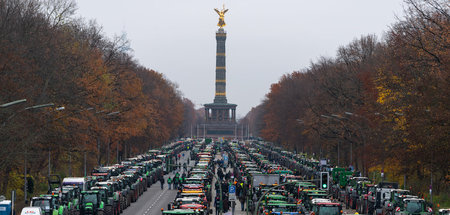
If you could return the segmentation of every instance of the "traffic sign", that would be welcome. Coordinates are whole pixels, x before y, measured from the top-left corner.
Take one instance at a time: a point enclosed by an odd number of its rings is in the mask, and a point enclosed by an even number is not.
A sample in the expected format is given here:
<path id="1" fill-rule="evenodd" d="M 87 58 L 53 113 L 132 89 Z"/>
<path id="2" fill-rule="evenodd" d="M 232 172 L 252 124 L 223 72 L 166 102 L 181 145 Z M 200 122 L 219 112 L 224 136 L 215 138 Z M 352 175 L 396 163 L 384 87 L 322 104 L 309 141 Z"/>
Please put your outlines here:
<path id="1" fill-rule="evenodd" d="M 236 187 L 233 185 L 229 185 L 229 194 L 237 192 L 236 191 Z"/>
<path id="2" fill-rule="evenodd" d="M 235 201 L 236 199 L 236 187 L 233 185 L 229 185 L 229 201 Z"/>

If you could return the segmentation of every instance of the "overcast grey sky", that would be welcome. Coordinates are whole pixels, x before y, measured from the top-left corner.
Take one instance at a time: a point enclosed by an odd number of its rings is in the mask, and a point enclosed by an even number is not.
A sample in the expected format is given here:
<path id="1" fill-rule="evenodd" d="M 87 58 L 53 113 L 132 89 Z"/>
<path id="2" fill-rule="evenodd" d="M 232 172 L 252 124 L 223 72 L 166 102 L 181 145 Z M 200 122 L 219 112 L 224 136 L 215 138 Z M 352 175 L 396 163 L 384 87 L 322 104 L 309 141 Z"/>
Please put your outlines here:
<path id="1" fill-rule="evenodd" d="M 142 65 L 162 73 L 169 79 L 178 84 L 183 96 L 192 100 L 199 108 L 201 104 L 213 103 L 215 84 L 215 54 L 216 50 L 215 32 L 217 28 L 218 16 L 212 9 L 225 7 L 229 9 L 225 17 L 227 36 L 227 94 L 228 102 L 237 104 L 237 115 L 243 117 L 253 107 L 259 104 L 269 90 L 272 83 L 276 83 L 282 75 L 308 67 L 310 62 L 322 56 L 333 57 L 338 47 L 346 44 L 362 35 L 375 34 L 380 38 L 395 20 L 395 15 L 402 17 L 402 0 L 224 0 L 76 0 L 78 7 L 77 15 L 88 19 L 95 19 L 103 28 L 104 33 L 110 37 L 126 32 L 135 56 Z"/>

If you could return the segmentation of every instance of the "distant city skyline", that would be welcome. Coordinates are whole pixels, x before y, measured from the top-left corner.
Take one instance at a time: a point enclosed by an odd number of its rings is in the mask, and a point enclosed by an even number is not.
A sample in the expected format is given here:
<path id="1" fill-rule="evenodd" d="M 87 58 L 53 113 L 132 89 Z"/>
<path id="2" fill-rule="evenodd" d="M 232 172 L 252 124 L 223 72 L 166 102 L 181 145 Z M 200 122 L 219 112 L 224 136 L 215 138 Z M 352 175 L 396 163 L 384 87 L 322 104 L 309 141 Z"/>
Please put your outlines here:
<path id="1" fill-rule="evenodd" d="M 169 0 L 137 0 L 133 1 L 107 0 L 77 0 L 78 7 L 77 15 L 88 20 L 95 19 L 108 37 L 125 33 L 130 42 L 135 58 L 144 66 L 164 74 L 169 80 L 177 84 L 184 97 L 188 98 L 199 108 L 204 104 L 212 102 L 214 98 L 215 78 L 215 56 L 216 48 L 215 33 L 217 29 L 218 16 L 213 8 L 222 8 L 223 3 L 229 10 L 224 18 L 228 26 L 224 27 L 228 34 L 227 43 L 227 97 L 229 102 L 237 104 L 237 117 L 243 117 L 253 107 L 259 105 L 269 91 L 271 84 L 276 83 L 282 75 L 307 68 L 311 62 L 323 56 L 334 57 L 338 47 L 346 45 L 353 40 L 363 35 L 374 34 L 381 38 L 383 33 L 389 29 L 389 25 L 396 21 L 395 16 L 402 16 L 402 0 L 380 0 L 376 1 L 346 0 L 341 1 L 329 0 L 306 1 L 302 0 L 286 0 L 278 2 L 249 0 L 245 1 L 226 0 L 222 1 L 201 0 L 195 1 Z"/>

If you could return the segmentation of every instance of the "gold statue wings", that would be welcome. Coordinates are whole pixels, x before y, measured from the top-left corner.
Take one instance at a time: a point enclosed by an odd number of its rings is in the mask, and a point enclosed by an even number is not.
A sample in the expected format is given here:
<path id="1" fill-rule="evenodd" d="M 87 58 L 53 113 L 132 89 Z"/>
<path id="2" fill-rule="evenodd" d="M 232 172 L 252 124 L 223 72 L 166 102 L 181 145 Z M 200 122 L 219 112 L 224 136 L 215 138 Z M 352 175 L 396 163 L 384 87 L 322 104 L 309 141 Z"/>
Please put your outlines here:
<path id="1" fill-rule="evenodd" d="M 223 9 L 219 11 L 219 10 L 215 8 L 214 10 L 216 11 L 219 16 L 219 21 L 217 25 L 218 26 L 221 28 L 224 28 L 222 27 L 226 26 L 226 24 L 224 20 L 224 17 L 225 13 L 229 10 L 224 8 L 226 7 L 223 6 Z"/>

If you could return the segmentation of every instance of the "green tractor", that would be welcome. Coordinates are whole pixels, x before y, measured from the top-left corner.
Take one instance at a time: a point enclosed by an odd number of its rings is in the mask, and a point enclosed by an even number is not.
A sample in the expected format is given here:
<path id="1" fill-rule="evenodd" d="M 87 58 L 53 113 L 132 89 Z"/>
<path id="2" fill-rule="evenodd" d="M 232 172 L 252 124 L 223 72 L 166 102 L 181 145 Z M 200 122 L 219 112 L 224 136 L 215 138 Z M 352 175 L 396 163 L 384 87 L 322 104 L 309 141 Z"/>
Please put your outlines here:
<path id="1" fill-rule="evenodd" d="M 115 192 L 113 184 L 113 182 L 98 182 L 96 187 L 92 187 L 91 190 L 96 190 L 100 192 L 102 200 L 105 204 L 105 214 L 112 214 L 116 215 L 121 213 L 120 212 L 124 209 L 121 210 L 120 194 L 121 193 Z"/>
<path id="2" fill-rule="evenodd" d="M 332 170 L 331 174 L 333 182 L 330 192 L 332 194 L 333 198 L 338 199 L 340 195 L 340 191 L 343 191 L 345 188 L 347 184 L 347 175 L 351 176 L 353 173 L 353 172 L 341 167 L 337 167 Z"/>
<path id="3" fill-rule="evenodd" d="M 143 188 L 141 191 L 141 185 L 139 179 L 138 181 L 138 176 L 135 172 L 131 171 L 125 171 L 123 174 L 125 177 L 127 181 L 129 186 L 130 186 L 131 202 L 136 202 L 138 198 L 141 194 L 142 191 L 143 193 Z"/>
<path id="4" fill-rule="evenodd" d="M 130 206 L 131 202 L 130 188 L 127 184 L 125 177 L 121 175 L 117 176 L 112 176 L 108 182 L 113 182 L 113 185 L 115 191 L 120 193 L 121 211 Z"/>
<path id="5" fill-rule="evenodd" d="M 45 194 L 47 195 L 42 195 L 38 197 L 33 197 L 31 200 L 30 206 L 33 207 L 40 207 L 44 213 L 46 215 L 67 215 L 68 213 L 67 207 L 66 207 L 60 203 L 58 195 L 51 195 Z"/>
<path id="6" fill-rule="evenodd" d="M 79 202 L 79 193 L 80 195 L 79 187 L 77 186 L 63 186 L 65 187 L 55 189 L 54 192 L 57 193 L 61 192 L 61 203 L 66 206 L 68 211 L 69 211 L 69 214 L 76 214 L 76 212 Z"/>
<path id="7" fill-rule="evenodd" d="M 93 215 L 104 215 L 104 203 L 101 198 L 101 194 L 97 191 L 82 191 L 81 194 L 81 199 L 80 203 L 78 207 L 78 211 L 80 215 L 92 214 Z"/>
<path id="8" fill-rule="evenodd" d="M 395 215 L 408 215 L 412 214 L 417 215 L 429 215 L 433 214 L 433 212 L 431 208 L 426 206 L 426 202 L 422 199 L 418 198 L 404 198 L 403 201 L 404 205 L 403 209 L 396 208 Z"/>

